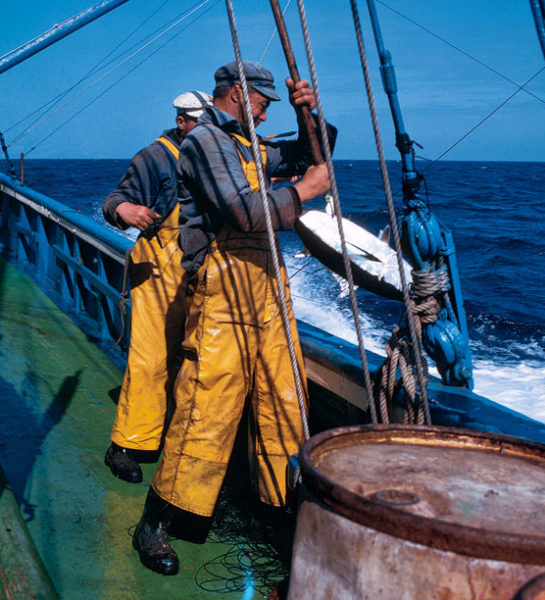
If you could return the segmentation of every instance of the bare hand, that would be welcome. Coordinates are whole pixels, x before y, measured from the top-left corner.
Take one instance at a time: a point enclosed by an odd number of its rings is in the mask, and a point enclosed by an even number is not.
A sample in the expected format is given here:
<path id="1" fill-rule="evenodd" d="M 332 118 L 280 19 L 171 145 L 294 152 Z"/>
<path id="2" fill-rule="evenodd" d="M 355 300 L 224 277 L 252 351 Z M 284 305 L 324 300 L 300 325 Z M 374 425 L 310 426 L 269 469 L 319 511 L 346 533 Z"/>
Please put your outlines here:
<path id="1" fill-rule="evenodd" d="M 303 203 L 312 199 L 317 196 L 325 194 L 330 188 L 330 183 L 328 171 L 326 163 L 321 163 L 320 165 L 310 166 L 307 170 L 302 180 L 294 185 L 294 187 L 297 191 L 301 201 Z"/>
<path id="2" fill-rule="evenodd" d="M 300 80 L 295 86 L 292 78 L 286 78 L 286 85 L 290 94 L 290 103 L 294 106 L 300 106 L 307 105 L 310 110 L 315 109 L 316 103 L 315 94 L 308 81 L 304 80 Z"/>
<path id="3" fill-rule="evenodd" d="M 122 222 L 128 226 L 135 227 L 141 231 L 143 231 L 153 223 L 157 219 L 161 218 L 161 215 L 146 207 L 141 205 L 136 205 L 129 202 L 123 202 L 116 207 L 116 213 Z"/>

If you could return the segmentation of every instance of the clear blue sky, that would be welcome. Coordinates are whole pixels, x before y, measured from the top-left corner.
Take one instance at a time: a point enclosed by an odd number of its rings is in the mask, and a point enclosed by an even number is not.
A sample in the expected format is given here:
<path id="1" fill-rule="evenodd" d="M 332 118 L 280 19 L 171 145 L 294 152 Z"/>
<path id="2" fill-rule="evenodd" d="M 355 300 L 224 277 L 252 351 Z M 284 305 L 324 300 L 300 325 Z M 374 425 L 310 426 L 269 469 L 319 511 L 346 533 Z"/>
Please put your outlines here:
<path id="1" fill-rule="evenodd" d="M 424 157 L 435 159 L 517 90 L 514 85 L 393 12 L 398 11 L 506 77 L 521 85 L 545 65 L 527 0 L 387 0 L 377 5 L 386 47 L 392 52 L 399 86 L 399 95 L 407 132 L 425 148 L 418 151 Z M 13 159 L 37 145 L 28 158 L 129 158 L 164 130 L 174 124 L 173 97 L 189 89 L 212 90 L 214 69 L 234 58 L 224 1 L 210 0 L 205 6 L 10 147 Z M 191 0 L 133 0 L 0 76 L 0 128 L 9 144 L 26 127 L 39 121 L 41 112 L 14 128 L 14 124 L 74 84 L 118 45 L 141 47 L 144 39 L 179 17 L 195 3 Z M 376 159 L 376 153 L 348 0 L 309 0 L 306 6 L 326 118 L 340 128 L 335 158 Z M 541 100 L 522 91 L 445 157 L 452 160 L 516 160 L 545 161 L 545 70 L 527 88 Z M 0 38 L 0 56 L 95 3 L 91 0 L 2 0 L 0 12 L 4 26 Z M 233 0 L 244 59 L 260 60 L 274 27 L 268 0 Z M 287 71 L 277 36 L 263 61 L 274 73 L 283 101 L 270 107 L 268 121 L 258 130 L 264 135 L 294 129 L 295 122 L 282 81 Z M 359 3 L 386 156 L 397 159 L 388 105 L 379 79 L 377 57 L 364 2 Z M 296 0 L 291 1 L 286 17 L 301 75 L 308 76 Z M 119 58 L 85 82 L 84 88 L 123 59 Z M 75 114 L 69 122 L 42 143 L 43 139 Z M 94 100 L 82 113 L 80 108 Z"/>

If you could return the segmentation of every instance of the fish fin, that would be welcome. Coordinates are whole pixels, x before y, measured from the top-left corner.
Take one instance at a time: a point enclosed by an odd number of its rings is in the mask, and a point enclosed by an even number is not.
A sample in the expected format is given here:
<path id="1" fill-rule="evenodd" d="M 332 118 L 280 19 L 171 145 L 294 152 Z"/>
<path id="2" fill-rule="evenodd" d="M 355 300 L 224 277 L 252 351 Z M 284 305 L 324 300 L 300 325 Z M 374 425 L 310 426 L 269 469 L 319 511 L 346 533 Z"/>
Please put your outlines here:
<path id="1" fill-rule="evenodd" d="M 293 255 L 293 258 L 305 258 L 311 256 L 311 254 L 307 248 L 302 248 L 304 249 L 298 252 Z"/>
<path id="2" fill-rule="evenodd" d="M 380 240 L 384 242 L 389 245 L 390 239 L 390 225 L 386 225 L 386 227 L 380 231 L 378 236 Z"/>

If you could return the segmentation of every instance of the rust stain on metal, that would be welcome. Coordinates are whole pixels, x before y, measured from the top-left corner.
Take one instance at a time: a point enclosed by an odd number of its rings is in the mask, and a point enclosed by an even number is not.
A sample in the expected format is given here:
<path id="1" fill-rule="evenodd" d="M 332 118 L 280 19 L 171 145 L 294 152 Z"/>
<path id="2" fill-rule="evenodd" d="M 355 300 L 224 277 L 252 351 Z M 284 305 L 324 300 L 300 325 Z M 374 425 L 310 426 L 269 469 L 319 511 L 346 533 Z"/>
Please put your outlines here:
<path id="1" fill-rule="evenodd" d="M 545 565 L 545 515 L 542 509 L 545 495 L 545 445 L 509 437 L 457 429 L 427 426 L 378 425 L 341 428 L 322 433 L 308 441 L 301 453 L 301 468 L 304 482 L 323 502 L 351 520 L 395 536 L 428 546 L 476 557 L 531 564 Z M 388 491 L 400 490 L 396 501 L 396 494 Z"/>

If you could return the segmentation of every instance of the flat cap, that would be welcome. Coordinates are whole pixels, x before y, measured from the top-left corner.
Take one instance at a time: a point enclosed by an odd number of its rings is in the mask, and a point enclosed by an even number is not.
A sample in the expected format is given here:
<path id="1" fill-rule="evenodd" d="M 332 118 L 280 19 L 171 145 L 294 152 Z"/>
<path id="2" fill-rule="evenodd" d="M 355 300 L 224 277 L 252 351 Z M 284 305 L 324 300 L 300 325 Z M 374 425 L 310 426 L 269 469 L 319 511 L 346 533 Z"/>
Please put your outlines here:
<path id="1" fill-rule="evenodd" d="M 249 85 L 271 101 L 279 101 L 280 99 L 276 92 L 274 84 L 274 79 L 270 71 L 262 65 L 253 61 L 243 61 L 244 72 Z M 239 81 L 238 67 L 236 62 L 231 62 L 218 69 L 215 73 L 216 86 L 231 85 Z"/>

